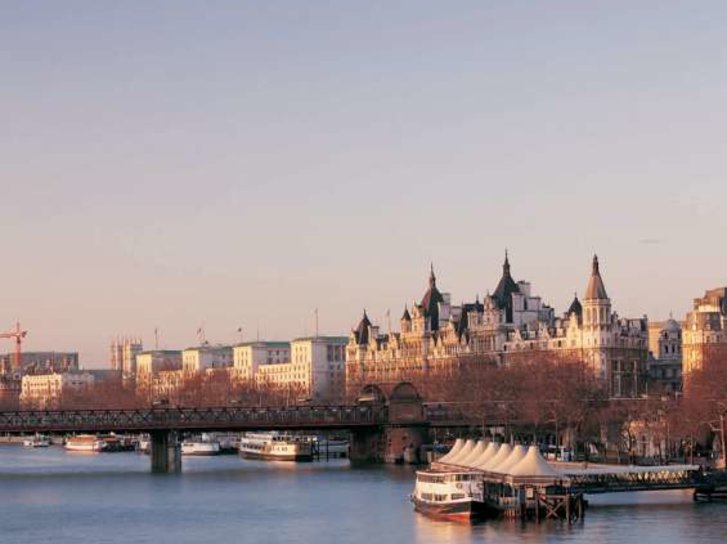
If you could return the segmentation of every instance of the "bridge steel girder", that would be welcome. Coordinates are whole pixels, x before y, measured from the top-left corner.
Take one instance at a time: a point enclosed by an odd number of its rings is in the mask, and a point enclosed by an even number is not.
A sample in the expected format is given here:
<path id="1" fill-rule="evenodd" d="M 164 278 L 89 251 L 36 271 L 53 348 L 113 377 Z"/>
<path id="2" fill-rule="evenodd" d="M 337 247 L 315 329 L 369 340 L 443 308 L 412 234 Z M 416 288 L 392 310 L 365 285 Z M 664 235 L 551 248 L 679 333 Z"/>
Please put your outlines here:
<path id="1" fill-rule="evenodd" d="M 678 489 L 690 489 L 705 484 L 705 476 L 698 470 L 668 470 L 657 472 L 625 472 L 579 475 L 568 475 L 570 482 L 570 490 L 590 494 L 596 494 L 620 492 Z"/>
<path id="2" fill-rule="evenodd" d="M 201 408 L 190 408 L 174 407 L 120 410 L 60 410 L 0 412 L 0 433 L 6 434 L 84 432 L 149 432 L 153 430 L 175 430 L 195 432 L 207 431 L 298 430 L 330 430 L 379 427 L 388 425 L 388 410 L 386 406 L 305 406 L 307 407 L 273 408 L 215 407 Z"/>

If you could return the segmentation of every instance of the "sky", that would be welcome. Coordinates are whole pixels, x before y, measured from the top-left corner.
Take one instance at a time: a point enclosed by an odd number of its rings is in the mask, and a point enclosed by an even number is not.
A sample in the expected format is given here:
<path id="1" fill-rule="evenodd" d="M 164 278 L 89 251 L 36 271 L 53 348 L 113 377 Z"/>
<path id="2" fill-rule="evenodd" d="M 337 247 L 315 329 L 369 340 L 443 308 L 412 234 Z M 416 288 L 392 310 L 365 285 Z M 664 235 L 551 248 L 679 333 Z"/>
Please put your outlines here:
<path id="1" fill-rule="evenodd" d="M 197 344 L 199 327 L 213 344 L 251 339 L 286 339 L 314 333 L 317 307 L 320 334 L 348 334 L 364 310 L 385 329 L 388 308 L 395 327 L 405 304 L 423 296 L 432 262 L 441 288 L 458 304 L 495 289 L 507 247 L 514 277 L 532 282 L 532 290 L 561 313 L 585 288 L 595 252 L 615 312 L 631 317 L 680 318 L 706 289 L 727 284 L 727 254 L 722 246 L 727 196 L 727 4 L 720 1 L 395 1 L 56 1 L 6 0 L 0 3 L 0 240 L 4 265 L 0 271 L 0 328 L 10 329 L 17 319 L 29 330 L 25 350 L 80 351 L 81 365 L 100 368 L 108 363 L 108 344 L 113 336 L 134 335 L 152 349 L 157 327 L 160 347 L 182 348 Z"/>

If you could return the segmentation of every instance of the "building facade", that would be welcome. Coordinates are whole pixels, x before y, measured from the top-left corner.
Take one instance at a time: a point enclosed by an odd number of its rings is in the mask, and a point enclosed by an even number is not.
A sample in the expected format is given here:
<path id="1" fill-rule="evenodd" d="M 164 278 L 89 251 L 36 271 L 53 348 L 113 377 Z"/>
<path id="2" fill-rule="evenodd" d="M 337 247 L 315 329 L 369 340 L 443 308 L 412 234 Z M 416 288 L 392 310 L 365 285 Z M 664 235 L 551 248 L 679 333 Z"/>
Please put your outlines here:
<path id="1" fill-rule="evenodd" d="M 647 322 L 645 317 L 632 319 L 622 318 L 614 312 L 601 275 L 598 259 L 594 256 L 590 275 L 582 301 L 576 296 L 566 312 L 559 317 L 540 297 L 532 294 L 530 282 L 513 280 L 509 260 L 506 254 L 501 279 L 492 294 L 458 306 L 452 306 L 450 294 L 439 292 L 433 268 L 430 272 L 429 287 L 420 301 L 405 309 L 400 322 L 400 333 L 381 334 L 378 327 L 372 324 L 365 312 L 359 324 L 350 334 L 346 352 L 346 377 L 349 396 L 366 384 L 392 384 L 443 369 L 451 369 L 454 363 L 475 358 L 498 364 L 509 364 L 521 359 L 541 356 L 545 353 L 578 358 L 591 366 L 612 397 L 635 397 L 645 392 L 648 345 Z"/>
<path id="2" fill-rule="evenodd" d="M 233 366 L 233 348 L 230 346 L 218 346 L 205 345 L 197 347 L 192 347 L 185 349 L 182 353 L 182 368 L 185 374 L 189 375 L 204 372 L 209 369 L 229 368 Z"/>
<path id="3" fill-rule="evenodd" d="M 293 375 L 297 374 L 305 396 L 311 402 L 340 402 L 344 399 L 345 387 L 345 349 L 348 341 L 348 337 L 326 336 L 318 336 L 316 337 L 299 338 L 291 341 L 291 371 Z"/>
<path id="4" fill-rule="evenodd" d="M 234 349 L 234 366 L 236 379 L 261 386 L 270 385 L 278 388 L 291 390 L 296 396 L 295 401 L 320 402 L 340 402 L 343 398 L 345 387 L 345 349 L 347 337 L 323 336 L 296 338 L 291 342 L 254 342 L 237 345 Z"/>
<path id="5" fill-rule="evenodd" d="M 700 370 L 714 348 L 727 346 L 727 286 L 706 291 L 704 297 L 694 298 L 692 311 L 687 313 L 682 334 L 684 374 L 686 380 L 691 372 Z"/>
<path id="6" fill-rule="evenodd" d="M 64 394 L 71 392 L 80 392 L 94 385 L 94 376 L 86 372 L 65 372 L 40 375 L 27 375 L 22 377 L 21 381 L 20 404 L 22 408 L 51 409 L 59 407 Z"/>
<path id="7" fill-rule="evenodd" d="M 136 355 L 135 368 L 136 371 L 135 378 L 136 389 L 139 394 L 148 396 L 153 394 L 155 379 L 160 373 L 165 372 L 179 371 L 180 375 L 182 371 L 182 351 L 178 350 L 153 350 L 141 352 Z"/>
<path id="8" fill-rule="evenodd" d="M 285 363 L 290 362 L 290 343 L 278 341 L 254 341 L 239 344 L 233 347 L 233 364 L 235 371 L 236 378 L 241 381 L 247 381 L 251 382 L 255 380 L 258 373 L 258 368 L 262 365 L 267 365 Z"/>
<path id="9" fill-rule="evenodd" d="M 682 326 L 675 320 L 671 318 L 666 321 L 660 322 L 649 322 L 648 330 L 649 344 L 649 354 L 647 363 L 648 371 L 648 394 L 670 394 L 682 392 Z"/>

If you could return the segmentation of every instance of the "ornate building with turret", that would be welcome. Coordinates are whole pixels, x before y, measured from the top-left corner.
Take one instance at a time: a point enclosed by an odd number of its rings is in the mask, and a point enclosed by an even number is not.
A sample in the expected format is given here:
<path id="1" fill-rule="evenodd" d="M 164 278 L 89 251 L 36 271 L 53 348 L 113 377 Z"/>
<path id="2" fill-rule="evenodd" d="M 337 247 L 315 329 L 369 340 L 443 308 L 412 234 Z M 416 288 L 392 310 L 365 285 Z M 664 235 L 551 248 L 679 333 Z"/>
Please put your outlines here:
<path id="1" fill-rule="evenodd" d="M 365 311 L 357 327 L 350 334 L 346 352 L 346 369 L 347 389 L 351 395 L 367 384 L 389 385 L 405 380 L 412 380 L 441 371 L 453 372 L 464 360 L 476 364 L 515 364 L 518 360 L 550 356 L 567 356 L 587 362 L 603 382 L 612 397 L 635 397 L 645 392 L 648 345 L 647 322 L 646 317 L 633 319 L 622 318 L 613 311 L 600 271 L 598 259 L 594 256 L 591 273 L 582 301 L 575 296 L 567 311 L 560 316 L 538 296 L 532 295 L 530 282 L 513 280 L 509 259 L 506 253 L 501 278 L 493 293 L 469 303 L 452 306 L 450 294 L 438 289 L 433 267 L 430 272 L 429 287 L 420 301 L 405 309 L 400 321 L 400 332 L 381 333 L 378 326 L 372 324 Z"/>
<path id="2" fill-rule="evenodd" d="M 686 316 L 683 332 L 683 353 L 684 375 L 687 380 L 690 373 L 700 370 L 709 359 L 715 349 L 727 350 L 727 286 L 706 291 L 704 296 L 693 299 L 693 309 Z"/>

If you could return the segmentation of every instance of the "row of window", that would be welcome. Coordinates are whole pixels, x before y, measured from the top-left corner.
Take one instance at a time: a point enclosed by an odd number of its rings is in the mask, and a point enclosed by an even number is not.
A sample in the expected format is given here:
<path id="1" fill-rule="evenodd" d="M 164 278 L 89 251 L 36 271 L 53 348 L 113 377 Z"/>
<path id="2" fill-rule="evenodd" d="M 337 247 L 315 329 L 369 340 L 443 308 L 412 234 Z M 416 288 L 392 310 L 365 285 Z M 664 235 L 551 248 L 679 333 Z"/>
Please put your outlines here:
<path id="1" fill-rule="evenodd" d="M 451 495 L 443 494 L 421 493 L 420 497 L 424 500 L 434 502 L 444 502 L 448 501 L 448 498 L 451 497 L 451 500 L 458 500 L 466 498 L 464 493 L 452 493 Z"/>

